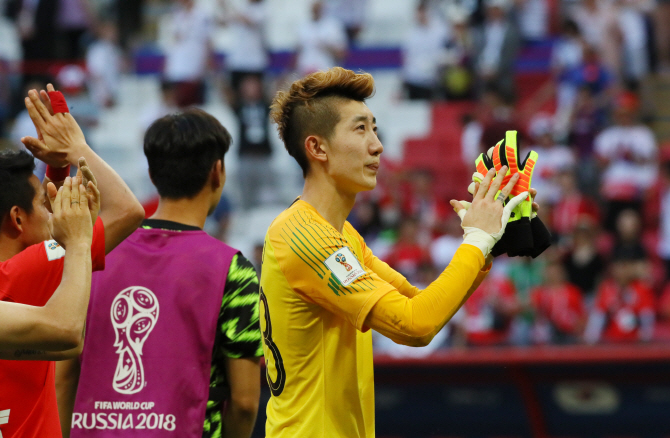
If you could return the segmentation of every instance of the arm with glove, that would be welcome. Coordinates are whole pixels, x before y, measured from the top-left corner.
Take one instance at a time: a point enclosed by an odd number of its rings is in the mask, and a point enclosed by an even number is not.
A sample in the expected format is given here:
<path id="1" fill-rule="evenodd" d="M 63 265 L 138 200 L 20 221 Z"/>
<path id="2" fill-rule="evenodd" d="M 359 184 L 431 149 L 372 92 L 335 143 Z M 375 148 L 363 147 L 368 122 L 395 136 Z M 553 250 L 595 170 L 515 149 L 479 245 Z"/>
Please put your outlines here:
<path id="1" fill-rule="evenodd" d="M 398 343 L 415 346 L 427 345 L 433 337 L 437 334 L 475 290 L 487 274 L 490 264 L 489 253 L 504 232 L 513 209 L 526 197 L 527 193 L 517 195 L 505 205 L 495 197 L 499 190 L 506 198 L 520 177 L 512 176 L 506 185 L 501 189 L 503 174 L 493 179 L 494 173 L 490 172 L 478 186 L 472 203 L 466 208 L 461 202 L 452 200 L 451 204 L 462 219 L 462 226 L 464 230 L 464 240 L 448 267 L 425 289 L 409 294 L 402 294 L 397 290 L 413 286 L 406 284 L 388 292 L 378 300 L 365 319 L 365 326 L 372 328 Z M 385 275 L 381 272 L 377 272 L 383 279 Z"/>

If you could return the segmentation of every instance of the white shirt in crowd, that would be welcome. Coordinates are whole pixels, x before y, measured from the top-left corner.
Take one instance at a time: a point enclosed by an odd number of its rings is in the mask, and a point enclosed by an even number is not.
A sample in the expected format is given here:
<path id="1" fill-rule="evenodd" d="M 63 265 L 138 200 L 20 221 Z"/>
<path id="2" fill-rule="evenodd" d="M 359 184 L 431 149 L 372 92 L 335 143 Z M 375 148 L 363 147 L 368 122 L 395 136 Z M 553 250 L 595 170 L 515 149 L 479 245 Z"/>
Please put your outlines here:
<path id="1" fill-rule="evenodd" d="M 263 2 L 255 3 L 248 2 L 236 12 L 250 22 L 246 23 L 240 20 L 236 20 L 231 23 L 230 28 L 232 35 L 232 45 L 228 51 L 226 61 L 226 66 L 228 70 L 235 71 L 262 71 L 267 67 L 268 59 L 265 43 L 264 29 L 266 18 L 266 6 Z"/>
<path id="2" fill-rule="evenodd" d="M 446 24 L 437 18 L 432 17 L 425 26 L 418 24 L 414 25 L 403 44 L 402 49 L 403 62 L 402 75 L 405 82 L 418 86 L 431 87 L 436 84 L 438 76 L 438 70 L 443 61 L 446 51 L 445 44 L 449 33 Z"/>
<path id="3" fill-rule="evenodd" d="M 519 11 L 518 18 L 520 34 L 524 38 L 532 40 L 538 40 L 546 37 L 548 33 L 549 11 L 547 0 L 524 0 L 521 4 Z"/>
<path id="4" fill-rule="evenodd" d="M 123 55 L 120 48 L 110 41 L 104 40 L 98 40 L 90 45 L 87 50 L 86 59 L 86 67 L 89 74 L 89 88 L 93 101 L 99 106 L 104 106 L 109 99 L 115 99 L 118 93 L 120 80 L 120 76 L 123 62 Z"/>
<path id="5" fill-rule="evenodd" d="M 504 43 L 505 35 L 507 31 L 507 23 L 500 21 L 496 21 L 485 24 L 484 33 L 484 47 L 480 55 L 479 64 L 480 71 L 484 73 L 492 73 L 497 71 L 499 66 L 502 48 Z"/>
<path id="6" fill-rule="evenodd" d="M 603 172 L 601 182 L 603 194 L 609 199 L 631 200 L 638 197 L 642 191 L 651 187 L 657 178 L 657 166 L 654 160 L 657 154 L 657 145 L 653 132 L 647 127 L 642 125 L 634 126 L 613 126 L 606 129 L 596 137 L 594 144 L 596 154 L 609 162 Z"/>
<path id="7" fill-rule="evenodd" d="M 552 46 L 551 65 L 553 69 L 561 71 L 569 70 L 576 67 L 581 64 L 583 56 L 583 49 L 578 39 L 570 38 L 561 38 Z"/>
<path id="8" fill-rule="evenodd" d="M 194 5 L 190 10 L 181 8 L 175 11 L 170 18 L 168 26 L 169 40 L 165 49 L 166 56 L 164 74 L 168 81 L 195 81 L 203 78 L 207 69 L 210 53 L 211 22 L 208 13 Z"/>
<path id="9" fill-rule="evenodd" d="M 344 27 L 340 21 L 335 18 L 325 15 L 317 21 L 310 20 L 304 23 L 299 30 L 299 51 L 297 61 L 297 69 L 299 74 L 303 75 L 317 71 L 324 71 L 336 65 L 338 60 L 334 57 L 331 49 L 344 50 L 347 48 L 347 37 Z"/>
<path id="10" fill-rule="evenodd" d="M 557 184 L 555 179 L 559 172 L 574 168 L 576 163 L 576 159 L 572 150 L 566 146 L 562 145 L 555 145 L 551 147 L 534 146 L 530 148 L 538 153 L 538 159 L 535 165 L 532 178 L 532 187 L 537 190 L 536 201 L 540 203 L 554 204 L 561 200 L 561 188 Z M 523 151 L 520 157 L 525 157 L 529 151 Z"/>

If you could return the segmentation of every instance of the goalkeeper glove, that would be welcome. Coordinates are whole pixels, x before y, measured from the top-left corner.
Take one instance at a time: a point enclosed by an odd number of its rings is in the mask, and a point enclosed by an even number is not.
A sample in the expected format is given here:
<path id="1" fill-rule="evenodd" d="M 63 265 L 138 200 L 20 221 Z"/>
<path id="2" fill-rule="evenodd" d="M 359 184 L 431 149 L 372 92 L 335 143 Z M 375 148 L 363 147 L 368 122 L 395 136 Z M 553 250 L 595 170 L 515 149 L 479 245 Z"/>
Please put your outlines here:
<path id="1" fill-rule="evenodd" d="M 491 251 L 492 255 L 497 256 L 506 252 L 510 256 L 530 256 L 535 258 L 551 245 L 551 234 L 532 208 L 533 199 L 529 196 L 511 211 L 510 223 L 505 234 Z M 469 188 L 470 193 L 474 193 L 474 182 L 481 182 L 489 170 L 499 171 L 504 165 L 509 168 L 502 184 L 506 184 L 514 173 L 519 172 L 521 177 L 510 194 L 516 196 L 523 192 L 529 192 L 534 168 L 538 156 L 535 151 L 531 151 L 522 162 L 519 162 L 518 150 L 516 138 L 516 131 L 507 131 L 505 139 L 500 141 L 485 154 L 481 154 L 475 162 L 477 171 L 473 175 L 473 181 Z"/>

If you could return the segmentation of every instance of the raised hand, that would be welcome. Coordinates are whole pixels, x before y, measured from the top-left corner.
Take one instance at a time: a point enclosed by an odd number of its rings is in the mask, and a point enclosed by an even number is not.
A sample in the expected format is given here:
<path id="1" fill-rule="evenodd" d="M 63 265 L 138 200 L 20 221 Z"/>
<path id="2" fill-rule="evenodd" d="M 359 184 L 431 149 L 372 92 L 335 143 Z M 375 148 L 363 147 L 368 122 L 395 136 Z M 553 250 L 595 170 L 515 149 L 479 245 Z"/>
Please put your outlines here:
<path id="1" fill-rule="evenodd" d="M 30 90 L 24 101 L 30 117 L 38 134 L 37 138 L 28 136 L 21 139 L 26 148 L 32 152 L 34 156 L 50 166 L 61 167 L 65 166 L 81 155 L 80 150 L 87 145 L 83 133 L 74 118 L 68 113 L 60 113 L 54 114 L 47 94 L 43 89 L 40 94 L 35 90 Z M 50 83 L 46 89 L 54 91 Z"/>
<path id="2" fill-rule="evenodd" d="M 505 200 L 520 177 L 518 174 L 513 175 L 498 197 L 494 198 L 496 194 L 499 190 L 507 168 L 504 167 L 493 180 L 494 172 L 489 172 L 482 182 L 476 185 L 473 202 L 469 205 L 465 214 L 461 212 L 467 208 L 461 202 L 454 200 L 450 202 L 452 206 L 462 219 L 462 228 L 470 227 L 480 229 L 493 237 L 497 240 L 501 237 L 510 214 L 514 207 L 529 195 L 524 191 L 525 196 L 519 195 L 508 202 L 505 207 L 498 198 Z"/>
<path id="3" fill-rule="evenodd" d="M 101 202 L 100 197 L 100 192 L 97 186 L 97 181 L 86 161 L 85 157 L 80 157 L 78 161 L 78 169 L 76 177 L 80 179 L 77 183 L 81 183 L 86 190 L 86 195 L 88 199 L 88 205 L 91 215 L 91 219 L 94 226 L 97 219 L 100 209 Z"/>
<path id="4" fill-rule="evenodd" d="M 86 189 L 83 185 L 74 183 L 77 178 L 67 177 L 60 189 L 56 190 L 54 183 L 48 183 L 47 192 L 54 212 L 49 220 L 49 229 L 53 238 L 64 248 L 81 244 L 91 246 L 93 228 Z"/>

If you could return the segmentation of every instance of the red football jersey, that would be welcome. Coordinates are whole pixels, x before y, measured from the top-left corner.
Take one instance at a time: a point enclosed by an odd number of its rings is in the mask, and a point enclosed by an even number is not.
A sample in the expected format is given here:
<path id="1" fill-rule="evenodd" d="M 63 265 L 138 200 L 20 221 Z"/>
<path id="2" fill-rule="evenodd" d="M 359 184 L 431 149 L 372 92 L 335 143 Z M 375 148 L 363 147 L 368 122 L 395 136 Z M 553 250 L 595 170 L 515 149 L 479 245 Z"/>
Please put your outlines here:
<path id="1" fill-rule="evenodd" d="M 55 363 L 51 361 L 16 361 L 0 360 L 0 411 L 2 420 L 5 424 L 0 423 L 0 431 L 5 437 L 40 438 L 61 437 L 61 433 L 55 394 Z M 31 246 L 5 262 L 0 262 L 0 300 L 43 307 L 58 287 L 61 281 L 63 271 L 65 250 L 52 240 Z M 91 253 L 93 270 L 103 270 L 105 261 L 105 250 L 104 227 L 99 217 L 94 227 Z"/>
<path id="2" fill-rule="evenodd" d="M 570 283 L 566 283 L 560 286 L 552 287 L 545 286 L 535 288 L 531 293 L 531 301 L 536 311 L 550 321 L 559 332 L 576 335 L 580 323 L 586 316 L 586 310 L 580 289 Z"/>
<path id="3" fill-rule="evenodd" d="M 603 334 L 603 339 L 610 341 L 618 341 L 635 340 L 639 339 L 640 317 L 643 312 L 655 312 L 655 302 L 653 292 L 640 281 L 631 282 L 622 292 L 612 280 L 607 280 L 601 284 L 596 298 L 595 307 L 607 316 L 607 322 Z"/>

